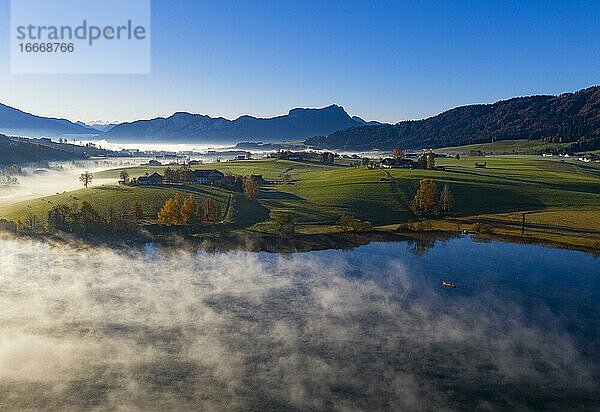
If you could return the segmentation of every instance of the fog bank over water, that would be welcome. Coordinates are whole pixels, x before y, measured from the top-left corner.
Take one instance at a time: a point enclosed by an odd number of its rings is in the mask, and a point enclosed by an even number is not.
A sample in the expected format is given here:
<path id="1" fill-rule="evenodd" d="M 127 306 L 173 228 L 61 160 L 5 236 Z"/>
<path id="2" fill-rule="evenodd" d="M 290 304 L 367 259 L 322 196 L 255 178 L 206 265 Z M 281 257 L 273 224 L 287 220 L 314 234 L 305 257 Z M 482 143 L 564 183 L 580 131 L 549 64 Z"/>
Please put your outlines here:
<path id="1" fill-rule="evenodd" d="M 369 246 L 349 252 L 319 252 L 286 256 L 236 252 L 217 254 L 166 251 L 149 247 L 141 252 L 75 248 L 6 238 L 0 244 L 0 409 L 112 408 L 158 410 L 318 410 L 411 409 L 445 410 L 469 407 L 515 409 L 543 404 L 550 409 L 579 404 L 589 407 L 597 400 L 598 357 L 591 362 L 559 316 L 541 304 L 532 315 L 518 302 L 508 302 L 508 295 L 484 290 L 476 294 L 440 288 L 438 281 L 422 274 L 414 259 L 407 259 L 393 251 L 384 256 L 378 246 Z"/>

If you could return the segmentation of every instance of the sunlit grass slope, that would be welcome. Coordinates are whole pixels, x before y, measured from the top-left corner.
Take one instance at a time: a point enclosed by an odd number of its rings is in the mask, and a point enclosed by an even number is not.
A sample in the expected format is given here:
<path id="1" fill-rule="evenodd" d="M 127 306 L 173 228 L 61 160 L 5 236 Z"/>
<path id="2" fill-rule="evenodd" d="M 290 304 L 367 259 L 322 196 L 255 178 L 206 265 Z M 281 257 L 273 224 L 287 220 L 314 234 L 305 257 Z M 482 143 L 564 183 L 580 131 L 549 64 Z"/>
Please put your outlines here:
<path id="1" fill-rule="evenodd" d="M 111 208 L 118 210 L 124 202 L 132 203 L 137 202 L 141 204 L 146 217 L 154 218 L 166 200 L 179 194 L 183 196 L 190 194 L 200 202 L 207 196 L 213 196 L 222 206 L 224 212 L 230 200 L 230 193 L 201 185 L 162 188 L 144 187 L 131 187 L 112 185 L 108 185 L 74 191 L 16 203 L 0 209 L 0 217 L 14 221 L 21 220 L 31 214 L 45 220 L 50 209 L 59 204 L 66 204 L 70 206 L 80 206 L 85 200 L 96 208 L 105 211 Z"/>
<path id="2" fill-rule="evenodd" d="M 569 146 L 569 143 L 549 143 L 538 140 L 503 140 L 491 143 L 484 143 L 451 147 L 441 149 L 437 149 L 435 151 L 453 153 L 467 153 L 478 150 L 490 154 L 536 154 L 545 150 L 560 149 Z"/>
<path id="3" fill-rule="evenodd" d="M 191 167 L 198 170 L 207 169 L 217 169 L 226 174 L 245 175 L 262 175 L 266 179 L 280 179 L 289 176 L 297 176 L 314 171 L 333 169 L 337 169 L 341 167 L 336 165 L 326 165 L 315 162 L 301 162 L 284 160 L 268 159 L 260 159 L 258 160 L 249 160 L 213 163 L 204 164 Z M 168 166 L 141 166 L 122 169 L 113 169 L 95 174 L 99 178 L 118 178 L 121 170 L 126 170 L 131 177 L 137 177 L 154 172 L 163 173 Z M 172 169 L 177 166 L 171 166 Z"/>
<path id="4" fill-rule="evenodd" d="M 600 210 L 600 169 L 596 167 L 534 159 L 484 158 L 488 165 L 486 169 L 474 169 L 474 158 L 464 160 L 447 159 L 438 163 L 446 167 L 446 171 L 405 170 L 401 169 L 383 170 L 349 169 L 338 169 L 302 174 L 293 184 L 277 185 L 276 190 L 289 195 L 267 193 L 263 202 L 272 208 L 290 211 L 298 215 L 300 220 L 307 223 L 321 223 L 330 222 L 341 213 L 351 213 L 362 219 L 369 220 L 376 224 L 398 223 L 415 217 L 409 213 L 409 205 L 420 179 L 434 179 L 440 187 L 447 183 L 455 196 L 454 214 L 458 216 L 526 210 L 539 210 L 549 208 L 585 208 L 593 210 Z"/>

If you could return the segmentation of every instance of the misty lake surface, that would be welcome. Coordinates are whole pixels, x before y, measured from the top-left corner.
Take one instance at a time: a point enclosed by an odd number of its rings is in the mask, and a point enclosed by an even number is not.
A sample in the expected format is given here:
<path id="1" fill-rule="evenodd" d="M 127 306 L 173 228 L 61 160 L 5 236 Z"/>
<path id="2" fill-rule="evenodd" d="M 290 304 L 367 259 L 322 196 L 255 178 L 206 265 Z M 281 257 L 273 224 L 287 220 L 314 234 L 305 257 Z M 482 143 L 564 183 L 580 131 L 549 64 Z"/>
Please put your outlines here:
<path id="1" fill-rule="evenodd" d="M 213 253 L 166 250 L 149 245 L 142 251 L 68 247 L 23 240 L 0 239 L 0 410 L 31 409 L 55 410 L 106 409 L 139 410 L 494 410 L 593 410 L 600 407 L 600 258 L 590 254 L 541 246 L 476 241 L 468 236 L 435 243 L 376 243 L 346 251 L 332 250 L 286 255 L 241 252 Z M 441 287 L 442 279 L 457 284 L 455 289 Z"/>

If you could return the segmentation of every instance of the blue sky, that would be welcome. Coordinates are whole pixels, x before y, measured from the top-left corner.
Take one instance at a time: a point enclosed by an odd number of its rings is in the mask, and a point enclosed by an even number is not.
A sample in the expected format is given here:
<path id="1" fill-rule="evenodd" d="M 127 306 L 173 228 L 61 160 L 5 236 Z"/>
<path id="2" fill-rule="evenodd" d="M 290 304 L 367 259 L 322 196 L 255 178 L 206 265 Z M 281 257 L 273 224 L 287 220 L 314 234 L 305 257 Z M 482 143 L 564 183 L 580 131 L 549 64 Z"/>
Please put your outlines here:
<path id="1" fill-rule="evenodd" d="M 335 103 L 364 118 L 392 122 L 430 116 L 459 105 L 494 101 L 519 95 L 554 94 L 576 90 L 600 83 L 600 1 L 449 1 L 445 2 L 359 1 L 251 1 L 152 0 L 152 73 L 148 75 L 10 75 L 9 48 L 10 1 L 0 0 L 0 102 L 35 113 L 88 121 L 97 119 L 122 121 L 171 114 L 176 111 L 187 111 L 231 118 L 246 114 L 268 116 L 284 114 L 292 107 L 320 107 Z"/>

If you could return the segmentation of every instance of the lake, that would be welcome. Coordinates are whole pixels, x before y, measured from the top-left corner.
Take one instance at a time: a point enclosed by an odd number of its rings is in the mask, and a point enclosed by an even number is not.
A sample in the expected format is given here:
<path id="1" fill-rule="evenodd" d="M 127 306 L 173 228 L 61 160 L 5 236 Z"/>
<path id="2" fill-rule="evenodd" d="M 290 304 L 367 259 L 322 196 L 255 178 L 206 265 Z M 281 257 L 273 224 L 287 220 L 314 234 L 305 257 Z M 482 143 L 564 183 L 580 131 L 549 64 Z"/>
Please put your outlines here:
<path id="1" fill-rule="evenodd" d="M 600 407 L 600 259 L 592 254 L 533 245 L 477 241 L 468 236 L 427 244 L 404 242 L 372 244 L 347 251 L 332 250 L 286 255 L 241 252 L 213 253 L 166 250 L 150 245 L 139 251 L 50 245 L 33 241 L 5 239 L 0 241 L 0 410 L 31 408 L 51 410 L 72 409 L 220 410 L 447 410 L 474 409 L 590 410 Z M 443 279 L 457 285 L 452 289 L 440 286 Z"/>

